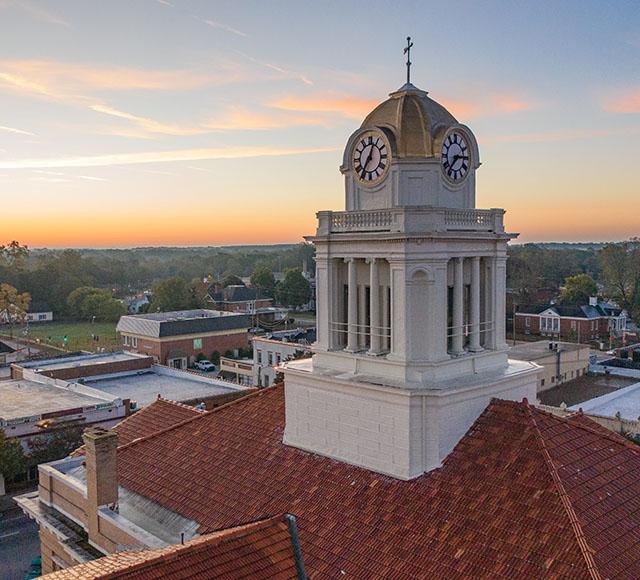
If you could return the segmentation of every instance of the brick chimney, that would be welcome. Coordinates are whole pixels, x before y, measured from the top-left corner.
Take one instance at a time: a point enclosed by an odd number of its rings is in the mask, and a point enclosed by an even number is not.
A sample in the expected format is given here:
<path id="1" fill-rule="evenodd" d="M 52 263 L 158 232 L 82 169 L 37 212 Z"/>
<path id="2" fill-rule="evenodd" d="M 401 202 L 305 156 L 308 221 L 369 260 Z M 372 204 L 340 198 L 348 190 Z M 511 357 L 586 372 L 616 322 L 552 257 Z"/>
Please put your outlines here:
<path id="1" fill-rule="evenodd" d="M 100 546 L 98 508 L 101 506 L 114 504 L 118 503 L 117 448 L 117 432 L 96 427 L 86 429 L 83 435 L 85 447 L 86 482 L 87 488 L 87 507 L 88 531 L 89 539 Z"/>

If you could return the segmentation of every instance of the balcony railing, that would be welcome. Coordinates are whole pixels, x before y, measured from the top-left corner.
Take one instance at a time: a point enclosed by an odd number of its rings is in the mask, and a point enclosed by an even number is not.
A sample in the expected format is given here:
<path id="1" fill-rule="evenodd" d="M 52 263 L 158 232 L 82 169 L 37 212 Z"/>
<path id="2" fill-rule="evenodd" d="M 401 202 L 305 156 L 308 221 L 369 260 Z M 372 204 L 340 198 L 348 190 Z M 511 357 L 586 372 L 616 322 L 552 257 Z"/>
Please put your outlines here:
<path id="1" fill-rule="evenodd" d="M 338 212 L 328 211 L 318 212 L 318 218 L 319 222 L 318 235 L 327 235 L 333 233 L 372 232 L 400 232 L 411 233 L 457 231 L 491 232 L 498 233 L 504 232 L 503 219 L 504 210 L 500 209 L 465 209 L 421 207 L 409 208 L 382 209 Z"/>

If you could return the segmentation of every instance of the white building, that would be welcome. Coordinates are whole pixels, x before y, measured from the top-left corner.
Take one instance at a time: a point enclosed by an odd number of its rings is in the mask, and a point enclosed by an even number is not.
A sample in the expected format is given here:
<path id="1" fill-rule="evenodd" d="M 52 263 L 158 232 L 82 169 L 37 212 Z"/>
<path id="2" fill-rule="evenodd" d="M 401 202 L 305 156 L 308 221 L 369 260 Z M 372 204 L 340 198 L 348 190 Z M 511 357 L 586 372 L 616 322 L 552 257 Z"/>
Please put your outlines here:
<path id="1" fill-rule="evenodd" d="M 285 362 L 292 360 L 310 356 L 311 352 L 310 346 L 306 339 L 298 339 L 295 335 L 306 335 L 307 333 L 300 328 L 292 332 L 278 332 L 262 337 L 253 337 L 253 386 L 266 387 L 273 385 L 278 372 L 276 368 Z"/>
<path id="2" fill-rule="evenodd" d="M 341 171 L 345 178 L 345 211 L 319 211 L 317 235 L 307 238 L 316 245 L 317 321 L 318 336 L 312 359 L 285 363 L 286 425 L 284 440 L 287 444 L 408 480 L 438 466 L 493 398 L 535 401 L 538 369 L 536 363 L 508 360 L 505 336 L 506 254 L 507 242 L 518 235 L 504 232 L 503 209 L 475 209 L 475 173 L 480 165 L 479 151 L 473 132 L 409 82 L 372 111 L 346 144 Z"/>

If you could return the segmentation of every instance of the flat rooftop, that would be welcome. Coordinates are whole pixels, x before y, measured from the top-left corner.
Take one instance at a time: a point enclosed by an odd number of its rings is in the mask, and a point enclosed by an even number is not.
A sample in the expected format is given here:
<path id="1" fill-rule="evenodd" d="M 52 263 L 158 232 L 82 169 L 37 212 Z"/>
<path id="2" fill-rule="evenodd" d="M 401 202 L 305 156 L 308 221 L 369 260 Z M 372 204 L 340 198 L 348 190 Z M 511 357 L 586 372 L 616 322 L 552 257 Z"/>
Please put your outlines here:
<path id="1" fill-rule="evenodd" d="M 509 359 L 532 361 L 554 355 L 557 351 L 549 349 L 549 339 L 517 345 L 510 348 L 508 352 Z M 558 349 L 563 352 L 572 352 L 584 349 L 589 349 L 588 345 L 564 342 L 553 341 L 558 344 Z"/>
<path id="2" fill-rule="evenodd" d="M 225 330 L 247 329 L 251 326 L 248 314 L 204 309 L 191 310 L 131 315 L 125 315 L 120 318 L 116 328 L 118 332 L 154 338 L 191 334 L 214 332 Z"/>
<path id="3" fill-rule="evenodd" d="M 167 321 L 188 320 L 207 318 L 217 318 L 227 316 L 238 316 L 243 314 L 218 310 L 200 309 L 195 309 L 193 310 L 176 311 L 166 312 L 157 312 L 132 315 L 137 319 L 163 322 Z"/>
<path id="4" fill-rule="evenodd" d="M 25 417 L 36 416 L 84 407 L 90 407 L 108 402 L 108 397 L 101 398 L 50 384 L 37 382 L 27 379 L 0 380 L 0 420 L 9 421 Z"/>
<path id="5" fill-rule="evenodd" d="M 614 417 L 618 412 L 623 419 L 636 420 L 640 417 L 640 382 L 638 382 L 615 391 L 583 402 L 570 407 L 571 410 L 578 410 L 580 407 L 586 413 L 590 413 L 610 417 Z"/>
<path id="6" fill-rule="evenodd" d="M 85 354 L 67 357 L 60 357 L 52 359 L 38 360 L 26 362 L 21 362 L 19 366 L 37 371 L 48 370 L 57 370 L 62 369 L 95 366 L 117 362 L 129 361 L 135 359 L 145 358 L 145 356 L 121 351 L 120 352 L 93 354 Z"/>
<path id="7" fill-rule="evenodd" d="M 139 407 L 147 406 L 156 400 L 158 396 L 178 402 L 194 400 L 237 391 L 242 387 L 222 381 L 182 371 L 157 371 L 153 369 L 81 378 L 82 384 L 106 393 L 112 396 L 137 402 Z"/>

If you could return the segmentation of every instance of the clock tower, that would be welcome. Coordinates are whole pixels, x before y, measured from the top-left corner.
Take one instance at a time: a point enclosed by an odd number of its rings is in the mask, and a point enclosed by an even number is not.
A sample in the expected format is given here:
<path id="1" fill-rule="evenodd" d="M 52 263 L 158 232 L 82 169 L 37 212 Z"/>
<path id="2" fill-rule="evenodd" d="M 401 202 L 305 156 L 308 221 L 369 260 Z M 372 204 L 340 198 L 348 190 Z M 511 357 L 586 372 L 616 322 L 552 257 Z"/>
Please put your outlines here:
<path id="1" fill-rule="evenodd" d="M 340 169 L 345 179 L 345 211 L 319 211 L 317 235 L 307 238 L 316 245 L 317 340 L 312 358 L 285 364 L 286 418 L 285 443 L 407 480 L 438 467 L 493 397 L 516 400 L 536 398 L 537 365 L 508 359 L 505 337 L 506 250 L 508 241 L 518 236 L 504 231 L 503 210 L 475 208 L 475 173 L 480 165 L 479 149 L 472 131 L 423 91 L 408 82 L 366 116 L 360 128 L 348 139 Z"/>

